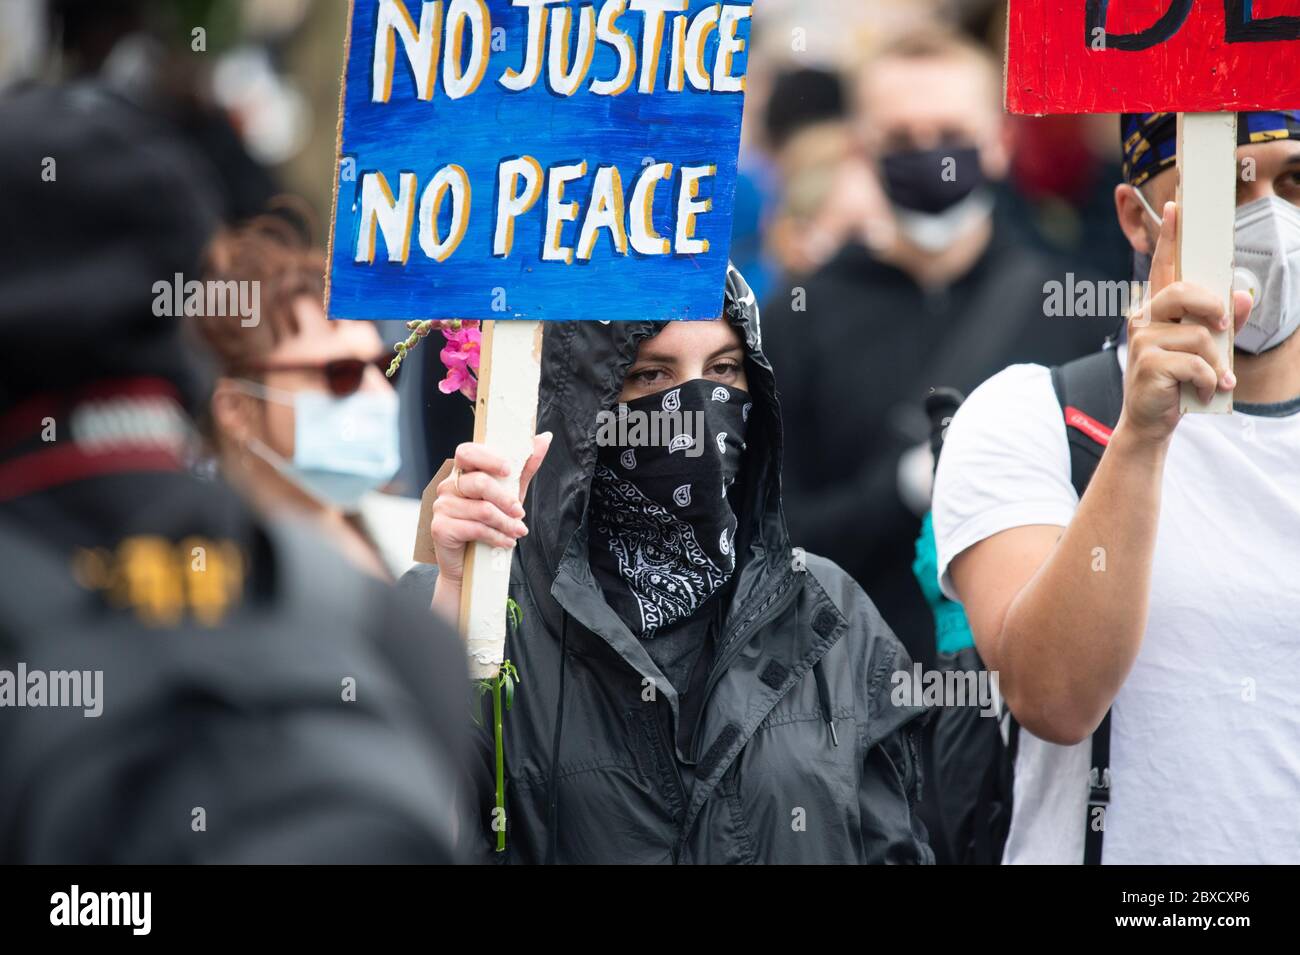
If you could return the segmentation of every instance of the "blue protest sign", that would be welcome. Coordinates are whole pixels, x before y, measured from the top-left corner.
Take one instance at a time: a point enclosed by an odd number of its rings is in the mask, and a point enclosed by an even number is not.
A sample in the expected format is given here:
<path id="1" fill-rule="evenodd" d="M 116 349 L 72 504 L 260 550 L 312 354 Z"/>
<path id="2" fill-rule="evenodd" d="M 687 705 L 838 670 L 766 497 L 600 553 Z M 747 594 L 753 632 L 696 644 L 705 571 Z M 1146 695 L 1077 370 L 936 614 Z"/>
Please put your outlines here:
<path id="1" fill-rule="evenodd" d="M 604 320 L 717 318 L 721 313 L 731 226 L 752 3 L 669 0 L 353 0 L 345 71 L 327 304 L 331 318 Z"/>

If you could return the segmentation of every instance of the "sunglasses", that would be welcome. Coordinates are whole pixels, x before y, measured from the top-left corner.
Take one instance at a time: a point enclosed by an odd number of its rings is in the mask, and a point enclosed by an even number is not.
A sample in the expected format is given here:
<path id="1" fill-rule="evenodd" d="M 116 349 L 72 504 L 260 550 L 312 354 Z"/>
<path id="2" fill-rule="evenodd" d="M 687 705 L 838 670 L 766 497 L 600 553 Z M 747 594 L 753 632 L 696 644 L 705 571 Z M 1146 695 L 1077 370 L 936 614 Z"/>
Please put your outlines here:
<path id="1" fill-rule="evenodd" d="M 353 358 L 336 359 L 322 364 L 302 364 L 262 362 L 249 365 L 248 370 L 256 372 L 289 371 L 319 372 L 323 375 L 329 392 L 336 397 L 345 397 L 356 393 L 361 386 L 367 367 L 373 366 L 386 375 L 393 356 L 382 355 L 368 360 Z M 395 375 L 388 380 L 395 383 Z"/>

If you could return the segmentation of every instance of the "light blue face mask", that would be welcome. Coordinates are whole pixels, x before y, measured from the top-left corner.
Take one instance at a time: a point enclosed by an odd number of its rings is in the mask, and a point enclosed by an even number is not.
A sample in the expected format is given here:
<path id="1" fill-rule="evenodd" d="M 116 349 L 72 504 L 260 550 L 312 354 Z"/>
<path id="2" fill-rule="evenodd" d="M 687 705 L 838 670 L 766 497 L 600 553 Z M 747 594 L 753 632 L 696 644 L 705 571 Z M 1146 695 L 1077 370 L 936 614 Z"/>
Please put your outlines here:
<path id="1" fill-rule="evenodd" d="M 370 393 L 358 392 L 342 398 L 315 391 L 291 392 L 267 387 L 256 382 L 239 381 L 242 390 L 264 399 L 294 407 L 295 434 L 293 458 L 290 462 L 256 438 L 248 440 L 248 449 L 274 467 L 281 475 L 321 503 L 353 512 L 363 496 L 391 480 L 400 466 L 397 395 L 391 391 Z"/>

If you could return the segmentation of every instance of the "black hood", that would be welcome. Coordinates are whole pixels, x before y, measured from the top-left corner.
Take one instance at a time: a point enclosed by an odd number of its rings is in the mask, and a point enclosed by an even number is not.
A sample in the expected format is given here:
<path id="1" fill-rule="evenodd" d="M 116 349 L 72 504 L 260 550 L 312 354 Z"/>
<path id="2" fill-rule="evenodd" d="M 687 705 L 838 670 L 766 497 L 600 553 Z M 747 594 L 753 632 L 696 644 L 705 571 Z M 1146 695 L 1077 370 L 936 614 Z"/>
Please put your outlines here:
<path id="1" fill-rule="evenodd" d="M 547 323 L 544 333 L 537 431 L 553 431 L 553 440 L 546 460 L 530 486 L 527 508 L 532 532 L 518 543 L 520 563 L 529 587 L 554 630 L 562 609 L 546 599 L 548 592 L 571 614 L 591 629 L 608 631 L 613 618 L 592 576 L 588 559 L 586 521 L 591 481 L 597 458 L 597 415 L 614 407 L 641 342 L 659 332 L 668 323 L 660 321 Z M 762 350 L 758 303 L 743 277 L 733 266 L 728 269 L 723 316 L 740 331 L 745 344 L 748 390 L 755 400 L 746 438 L 747 448 L 738 480 L 742 489 L 738 511 L 742 523 L 735 540 L 742 567 L 733 590 L 737 597 L 763 590 L 790 567 L 790 545 L 781 508 L 780 473 L 782 430 L 773 370 Z"/>
<path id="2" fill-rule="evenodd" d="M 202 252 L 218 222 L 211 167 L 179 138 L 169 125 L 93 82 L 25 88 L 0 95 L 0 183 L 5 189 L 5 228 L 0 233 L 0 403 L 12 403 L 39 391 L 62 392 L 104 378 L 159 377 L 172 382 L 191 411 L 204 400 L 206 381 L 187 344 L 184 318 L 154 314 L 158 282 L 170 288 L 178 273 L 186 281 L 199 278 Z"/>

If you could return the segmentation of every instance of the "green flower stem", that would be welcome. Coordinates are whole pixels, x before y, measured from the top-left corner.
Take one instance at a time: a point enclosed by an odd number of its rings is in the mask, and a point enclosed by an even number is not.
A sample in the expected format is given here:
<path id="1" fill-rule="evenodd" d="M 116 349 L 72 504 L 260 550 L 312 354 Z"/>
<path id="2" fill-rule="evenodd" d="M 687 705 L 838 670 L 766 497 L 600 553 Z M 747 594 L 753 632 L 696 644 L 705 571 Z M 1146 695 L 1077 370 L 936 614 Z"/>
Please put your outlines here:
<path id="1" fill-rule="evenodd" d="M 432 330 L 444 328 L 454 331 L 460 330 L 461 320 L 412 320 L 407 322 L 406 326 L 411 332 L 407 339 L 394 345 L 395 354 L 386 372 L 386 376 L 391 377 L 396 374 L 408 352 L 418 345 L 419 341 L 426 337 Z"/>
<path id="2" fill-rule="evenodd" d="M 504 822 L 497 834 L 497 852 L 504 852 L 506 847 L 504 781 L 503 717 L 502 689 L 505 674 L 499 674 L 493 682 L 493 703 L 495 750 L 495 803 L 497 811 L 496 816 Z"/>

